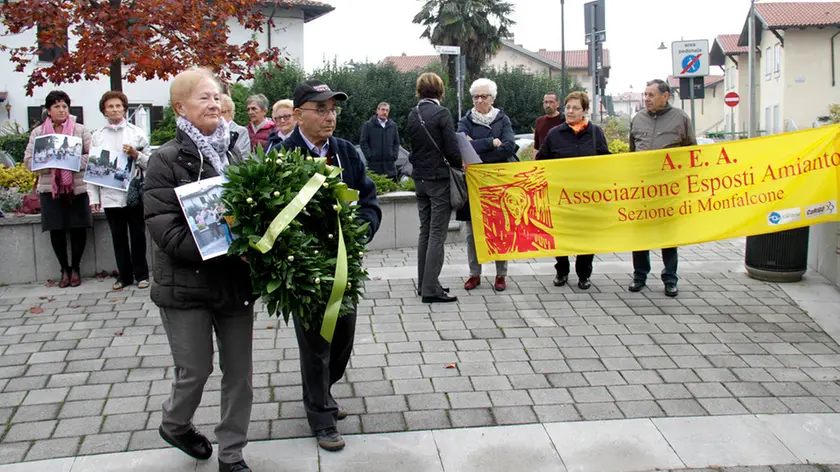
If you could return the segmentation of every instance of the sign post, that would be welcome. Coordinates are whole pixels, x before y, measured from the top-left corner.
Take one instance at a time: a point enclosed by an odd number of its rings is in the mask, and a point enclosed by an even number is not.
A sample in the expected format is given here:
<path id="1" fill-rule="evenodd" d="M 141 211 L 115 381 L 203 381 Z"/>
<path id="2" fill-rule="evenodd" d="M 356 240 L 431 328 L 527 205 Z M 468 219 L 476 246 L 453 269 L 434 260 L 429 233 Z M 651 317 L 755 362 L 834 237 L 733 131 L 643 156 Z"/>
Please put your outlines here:
<path id="1" fill-rule="evenodd" d="M 734 138 L 735 128 L 735 124 L 734 109 L 740 102 L 740 97 L 736 92 L 732 91 L 727 93 L 724 98 L 725 104 L 730 107 L 731 126 L 731 130 Z"/>
<path id="2" fill-rule="evenodd" d="M 692 126 L 696 129 L 695 118 L 695 79 L 699 77 L 704 86 L 705 82 L 704 76 L 709 75 L 709 45 L 708 40 L 692 40 L 688 41 L 678 41 L 672 42 L 673 76 L 680 78 L 690 78 L 690 91 L 689 95 L 690 101 Z"/>
<path id="3" fill-rule="evenodd" d="M 462 110 L 463 80 L 461 50 L 460 46 L 434 45 L 436 52 L 442 55 L 452 55 L 456 56 L 456 80 L 458 104 L 458 112 L 459 120 L 462 116 Z"/>
<path id="4" fill-rule="evenodd" d="M 600 84 L 598 76 L 602 67 L 602 48 L 601 43 L 606 41 L 605 22 L 605 0 L 595 0 L 585 4 L 585 41 L 589 46 L 588 60 L 589 64 L 589 72 L 592 78 L 591 116 L 594 122 L 596 115 L 600 110 L 600 103 L 598 99 L 598 89 Z M 596 135 L 593 135 L 593 143 L 595 143 Z"/>

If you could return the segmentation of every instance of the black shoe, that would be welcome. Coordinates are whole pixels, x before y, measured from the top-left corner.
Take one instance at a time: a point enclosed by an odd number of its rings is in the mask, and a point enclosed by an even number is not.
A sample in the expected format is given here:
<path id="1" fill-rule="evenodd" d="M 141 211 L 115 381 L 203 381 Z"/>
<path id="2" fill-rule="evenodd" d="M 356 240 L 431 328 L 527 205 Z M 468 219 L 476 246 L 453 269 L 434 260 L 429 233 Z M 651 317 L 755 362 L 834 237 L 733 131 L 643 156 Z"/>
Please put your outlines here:
<path id="1" fill-rule="evenodd" d="M 328 451 L 339 451 L 345 447 L 345 442 L 341 436 L 334 427 L 325 429 L 314 432 L 318 442 L 318 443 L 321 448 Z"/>
<path id="2" fill-rule="evenodd" d="M 568 276 L 564 275 L 558 275 L 560 274 L 556 275 L 553 281 L 553 285 L 557 287 L 560 287 L 565 286 L 568 280 Z"/>
<path id="3" fill-rule="evenodd" d="M 589 279 L 587 278 L 583 278 L 579 280 L 578 284 L 577 284 L 580 289 L 585 290 L 589 289 L 591 287 L 591 283 Z"/>
<path id="4" fill-rule="evenodd" d="M 666 283 L 665 286 L 664 292 L 666 296 L 672 297 L 676 297 L 678 295 L 679 291 L 676 283 Z"/>
<path id="5" fill-rule="evenodd" d="M 159 429 L 159 433 L 163 440 L 172 446 L 182 451 L 188 455 L 197 459 L 202 460 L 208 459 L 212 456 L 213 452 L 212 446 L 209 440 L 192 426 L 187 432 L 179 435 L 171 435 L 164 430 L 162 426 Z"/>
<path id="6" fill-rule="evenodd" d="M 348 412 L 342 408 L 340 406 L 337 415 L 337 420 L 343 420 L 347 418 L 348 414 Z"/>
<path id="7" fill-rule="evenodd" d="M 219 460 L 219 472 L 251 472 L 251 470 L 245 462 L 244 460 L 231 464 L 225 463 Z"/>
<path id="8" fill-rule="evenodd" d="M 628 288 L 630 292 L 638 292 L 642 290 L 645 286 L 647 282 L 640 280 L 634 280 Z"/>
<path id="9" fill-rule="evenodd" d="M 448 294 L 450 291 L 451 290 L 447 287 L 442 287 L 442 291 L 446 294 Z M 420 290 L 417 290 L 416 293 L 419 297 L 421 294 Z"/>
<path id="10" fill-rule="evenodd" d="M 446 294 L 440 296 L 426 297 L 422 297 L 422 303 L 446 303 L 455 302 L 458 300 L 457 296 L 450 296 Z"/>

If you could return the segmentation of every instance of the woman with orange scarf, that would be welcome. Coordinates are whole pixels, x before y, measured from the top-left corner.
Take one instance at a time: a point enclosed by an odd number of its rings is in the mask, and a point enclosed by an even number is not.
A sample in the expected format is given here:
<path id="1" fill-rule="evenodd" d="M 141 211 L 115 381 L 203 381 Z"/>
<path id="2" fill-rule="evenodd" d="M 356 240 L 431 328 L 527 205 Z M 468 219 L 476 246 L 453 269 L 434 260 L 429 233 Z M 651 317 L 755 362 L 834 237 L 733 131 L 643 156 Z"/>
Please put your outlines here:
<path id="1" fill-rule="evenodd" d="M 565 110 L 566 122 L 551 129 L 541 146 L 536 157 L 537 160 L 548 159 L 571 158 L 599 155 L 610 154 L 606 137 L 602 129 L 587 119 L 586 114 L 589 110 L 589 98 L 585 92 L 574 92 L 565 97 Z M 578 287 L 583 290 L 588 290 L 591 286 L 590 278 L 592 273 L 594 255 L 576 255 L 575 260 L 575 268 L 578 279 Z M 556 275 L 553 282 L 555 286 L 564 286 L 568 281 L 568 275 L 570 271 L 570 264 L 567 256 L 556 257 Z"/>
<path id="2" fill-rule="evenodd" d="M 92 134 L 69 113 L 71 99 L 64 91 L 54 90 L 47 95 L 44 106 L 47 116 L 43 124 L 33 129 L 24 156 L 24 165 L 31 170 L 35 138 L 43 135 L 60 134 L 82 138 L 82 154 L 80 170 L 76 172 L 60 169 L 44 169 L 37 171 L 39 178 L 36 190 L 40 195 L 42 231 L 49 231 L 52 245 L 62 271 L 58 287 L 77 286 L 81 284 L 80 265 L 86 242 L 87 228 L 92 227 L 92 216 L 84 177 Z M 68 261 L 66 234 L 70 233 L 71 256 Z"/>

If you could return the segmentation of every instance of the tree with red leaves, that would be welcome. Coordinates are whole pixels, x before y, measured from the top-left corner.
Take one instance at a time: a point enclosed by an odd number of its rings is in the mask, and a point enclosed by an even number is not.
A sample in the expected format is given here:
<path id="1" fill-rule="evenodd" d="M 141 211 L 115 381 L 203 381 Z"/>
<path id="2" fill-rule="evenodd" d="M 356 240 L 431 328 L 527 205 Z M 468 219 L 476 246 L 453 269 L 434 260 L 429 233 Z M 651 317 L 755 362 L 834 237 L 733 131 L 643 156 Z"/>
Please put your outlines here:
<path id="1" fill-rule="evenodd" d="M 34 46 L 10 47 L 0 44 L 0 50 L 9 52 L 16 72 L 25 72 L 28 64 L 36 63 L 26 86 L 26 94 L 31 96 L 34 89 L 49 82 L 56 84 L 93 80 L 103 75 L 110 75 L 111 90 L 122 90 L 122 79 L 134 82 L 139 79 L 167 79 L 192 66 L 205 66 L 215 71 L 224 79 L 236 78 L 240 80 L 252 78 L 256 66 L 266 63 L 282 66 L 284 62 L 277 47 L 261 51 L 257 42 L 253 39 L 237 45 L 227 43 L 230 32 L 227 20 L 234 19 L 247 29 L 262 32 L 264 27 L 274 25 L 261 9 L 263 2 L 259 0 L 23 0 L 0 5 L 0 20 L 5 27 L 7 35 L 15 35 L 37 27 L 38 41 Z M 49 66 L 37 66 L 38 54 L 48 48 L 60 48 L 64 50 Z M 74 40 L 71 49 L 67 45 L 70 37 Z"/>

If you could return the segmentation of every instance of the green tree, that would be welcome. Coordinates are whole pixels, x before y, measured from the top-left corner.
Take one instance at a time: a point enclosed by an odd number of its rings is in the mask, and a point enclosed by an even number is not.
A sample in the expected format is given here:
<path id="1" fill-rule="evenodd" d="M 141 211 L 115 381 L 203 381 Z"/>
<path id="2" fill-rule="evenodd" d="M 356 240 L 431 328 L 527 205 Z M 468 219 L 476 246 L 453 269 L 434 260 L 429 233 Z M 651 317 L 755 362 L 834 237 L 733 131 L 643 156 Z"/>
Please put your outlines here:
<path id="1" fill-rule="evenodd" d="M 510 35 L 510 28 L 515 22 L 510 19 L 513 12 L 513 3 L 501 0 L 426 0 L 423 6 L 413 19 L 413 23 L 420 24 L 426 27 L 420 38 L 428 38 L 432 44 L 461 46 L 461 52 L 466 58 L 467 77 L 469 81 L 477 77 L 487 60 L 495 54 L 502 45 L 501 40 Z M 447 65 L 448 77 L 455 77 L 455 56 L 446 55 L 441 58 Z"/>
<path id="2" fill-rule="evenodd" d="M 262 93 L 267 97 L 272 105 L 277 101 L 283 99 L 292 99 L 294 86 L 305 80 L 306 76 L 302 68 L 296 63 L 289 63 L 281 69 L 271 66 L 263 67 L 256 75 L 249 93 L 254 94 Z M 237 102 L 237 109 L 240 107 Z M 245 124 L 248 121 L 246 117 Z"/>

